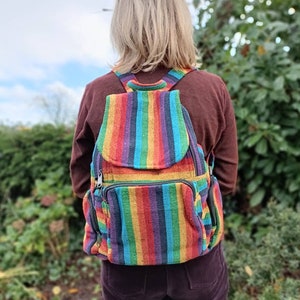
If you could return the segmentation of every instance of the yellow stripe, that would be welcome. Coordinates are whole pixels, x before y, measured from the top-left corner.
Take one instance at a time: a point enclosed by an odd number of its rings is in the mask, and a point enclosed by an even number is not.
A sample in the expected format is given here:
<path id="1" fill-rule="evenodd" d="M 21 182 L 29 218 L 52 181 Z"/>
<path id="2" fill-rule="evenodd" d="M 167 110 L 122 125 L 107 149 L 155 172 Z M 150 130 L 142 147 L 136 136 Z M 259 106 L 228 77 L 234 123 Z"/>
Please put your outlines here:
<path id="1" fill-rule="evenodd" d="M 116 105 L 112 102 L 115 102 L 116 98 L 116 95 L 111 95 L 109 100 L 110 102 L 108 114 L 108 120 L 109 124 L 107 124 L 107 127 L 105 137 L 105 141 L 103 147 L 103 155 L 104 153 L 106 158 L 108 154 L 109 155 L 111 143 L 113 136 L 113 131 L 114 127 L 113 125 L 115 122 Z"/>
<path id="2" fill-rule="evenodd" d="M 113 180 L 117 182 L 119 181 L 126 182 L 131 181 L 135 181 L 139 182 L 142 181 L 171 180 L 175 179 L 182 178 L 195 181 L 206 179 L 206 175 L 196 176 L 198 177 L 191 176 L 191 172 L 179 172 L 181 173 L 173 172 L 175 173 L 157 174 L 115 174 L 112 176 L 109 174 L 106 175 L 106 181 L 109 182 Z"/>
<path id="3" fill-rule="evenodd" d="M 186 255 L 187 257 L 186 250 L 187 239 L 186 232 L 185 228 L 186 229 L 184 225 L 186 224 L 184 213 L 184 208 L 182 196 L 183 191 L 182 190 L 183 186 L 180 184 L 176 184 L 176 191 L 178 202 L 178 217 L 180 236 L 180 262 L 185 261 Z"/>
<path id="4" fill-rule="evenodd" d="M 139 216 L 136 202 L 137 202 L 135 191 L 135 189 L 129 189 L 130 208 L 132 217 L 132 222 L 133 230 L 135 238 L 135 244 L 136 248 L 137 260 L 136 260 L 138 264 L 143 262 L 142 261 L 143 257 L 141 241 L 141 233 L 139 229 L 140 228 L 139 223 Z"/>

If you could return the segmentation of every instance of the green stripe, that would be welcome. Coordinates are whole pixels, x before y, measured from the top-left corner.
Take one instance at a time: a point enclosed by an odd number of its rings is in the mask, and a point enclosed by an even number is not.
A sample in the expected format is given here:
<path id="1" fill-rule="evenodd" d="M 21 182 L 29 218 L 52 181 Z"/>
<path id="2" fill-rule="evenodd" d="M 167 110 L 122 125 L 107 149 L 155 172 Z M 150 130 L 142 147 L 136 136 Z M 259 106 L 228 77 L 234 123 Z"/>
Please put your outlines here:
<path id="1" fill-rule="evenodd" d="M 148 92 L 143 92 L 141 95 L 143 103 L 142 110 L 142 143 L 141 148 L 142 146 L 142 151 L 140 163 L 141 166 L 147 166 L 148 148 L 148 125 L 149 105 L 149 98 Z"/>
<path id="2" fill-rule="evenodd" d="M 142 133 L 143 111 L 143 100 L 141 92 L 137 92 L 137 98 L 136 96 L 137 106 L 136 114 L 135 131 L 135 139 L 134 158 L 134 166 L 139 167 L 140 167 L 143 146 L 142 148 L 142 139 L 143 131 Z"/>
<path id="3" fill-rule="evenodd" d="M 172 224 L 173 245 L 173 263 L 180 262 L 180 233 L 179 226 L 178 205 L 178 198 L 181 195 L 177 195 L 176 186 L 176 184 L 173 184 L 169 186 L 169 192 L 171 208 Z"/>
<path id="4" fill-rule="evenodd" d="M 135 242 L 134 244 L 135 239 L 134 230 L 133 232 L 132 216 L 130 208 L 130 204 L 129 193 L 128 188 L 118 188 L 117 191 L 119 195 L 119 205 L 121 212 L 123 220 L 122 221 L 122 226 L 124 226 L 124 230 L 122 230 L 122 240 L 125 242 L 123 243 L 124 249 L 124 259 L 126 262 L 126 264 L 130 264 L 135 265 L 137 262 L 137 256 Z"/>
<path id="5" fill-rule="evenodd" d="M 176 96 L 176 103 L 177 103 L 176 107 L 177 111 L 176 111 L 178 118 L 179 124 L 182 124 L 182 126 L 179 126 L 179 132 L 181 144 L 181 153 L 184 154 L 185 154 L 187 150 L 187 146 L 189 143 L 187 133 L 187 131 L 183 116 L 182 109 L 180 102 L 180 99 L 179 92 L 177 92 L 175 98 Z"/>

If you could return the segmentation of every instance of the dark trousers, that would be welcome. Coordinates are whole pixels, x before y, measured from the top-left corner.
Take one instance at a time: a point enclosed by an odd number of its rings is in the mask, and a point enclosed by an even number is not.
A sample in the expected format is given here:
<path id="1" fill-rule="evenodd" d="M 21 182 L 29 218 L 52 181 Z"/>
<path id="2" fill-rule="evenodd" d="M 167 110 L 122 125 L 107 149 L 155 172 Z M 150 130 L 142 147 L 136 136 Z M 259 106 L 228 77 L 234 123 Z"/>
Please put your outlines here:
<path id="1" fill-rule="evenodd" d="M 104 300 L 161 300 L 165 299 L 182 300 L 226 300 L 228 291 L 228 280 L 227 267 L 224 258 L 222 247 L 218 244 L 210 253 L 206 255 L 181 264 L 156 266 L 123 266 L 112 264 L 107 261 L 102 261 L 101 281 Z"/>

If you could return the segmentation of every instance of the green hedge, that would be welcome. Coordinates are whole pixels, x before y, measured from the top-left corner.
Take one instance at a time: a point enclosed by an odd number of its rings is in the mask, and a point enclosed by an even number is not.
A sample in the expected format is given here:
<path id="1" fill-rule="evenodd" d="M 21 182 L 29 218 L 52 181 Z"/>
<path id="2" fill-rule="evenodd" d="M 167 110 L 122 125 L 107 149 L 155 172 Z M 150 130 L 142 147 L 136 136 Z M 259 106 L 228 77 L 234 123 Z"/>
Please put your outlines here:
<path id="1" fill-rule="evenodd" d="M 70 184 L 68 167 L 70 158 L 73 129 L 69 129 L 63 126 L 43 125 L 37 125 L 31 128 L 21 126 L 17 127 L 0 126 L 0 203 L 4 196 L 13 199 L 13 200 L 20 196 L 29 196 L 31 193 L 37 179 L 47 179 L 52 172 L 63 170 L 59 179 L 60 184 Z"/>

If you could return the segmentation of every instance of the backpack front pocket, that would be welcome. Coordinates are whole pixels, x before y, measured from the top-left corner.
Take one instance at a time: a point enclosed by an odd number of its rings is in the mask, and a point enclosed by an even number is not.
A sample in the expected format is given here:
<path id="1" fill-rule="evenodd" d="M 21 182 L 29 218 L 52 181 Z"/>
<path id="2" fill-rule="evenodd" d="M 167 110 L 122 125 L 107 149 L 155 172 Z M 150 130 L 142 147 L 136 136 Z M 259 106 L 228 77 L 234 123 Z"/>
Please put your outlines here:
<path id="1" fill-rule="evenodd" d="M 162 183 L 133 184 L 131 185 L 121 184 L 117 184 L 104 188 L 103 196 L 109 207 L 110 217 L 108 235 L 110 249 L 108 249 L 108 259 L 113 263 L 129 265 L 145 265 L 172 264 L 184 262 L 200 255 L 202 247 L 202 233 L 200 221 L 195 212 L 194 203 L 196 192 L 192 183 L 184 180 L 179 180 Z"/>

